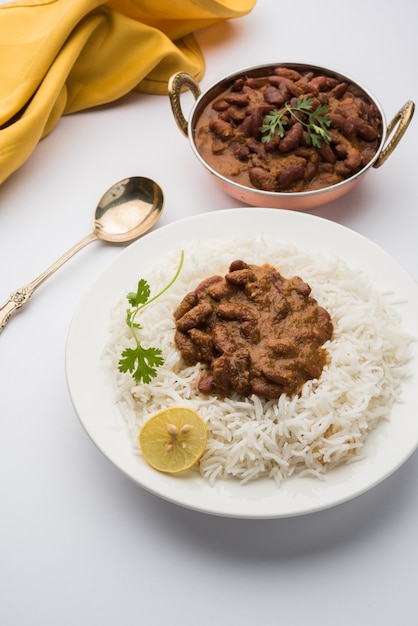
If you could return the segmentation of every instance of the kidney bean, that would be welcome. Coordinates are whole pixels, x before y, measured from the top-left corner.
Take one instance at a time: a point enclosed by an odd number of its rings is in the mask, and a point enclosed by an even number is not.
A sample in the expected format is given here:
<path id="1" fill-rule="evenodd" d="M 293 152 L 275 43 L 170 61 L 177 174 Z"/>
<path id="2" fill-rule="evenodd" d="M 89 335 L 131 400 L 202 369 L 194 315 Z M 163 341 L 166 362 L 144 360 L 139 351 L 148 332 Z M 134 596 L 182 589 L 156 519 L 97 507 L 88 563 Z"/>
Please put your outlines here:
<path id="1" fill-rule="evenodd" d="M 360 138 L 368 141 L 372 141 L 378 138 L 378 132 L 374 127 L 367 123 L 362 120 L 358 119 L 355 123 L 355 130 L 357 134 Z"/>
<path id="2" fill-rule="evenodd" d="M 175 335 L 175 343 L 178 348 L 181 352 L 183 358 L 187 364 L 193 365 L 200 357 L 200 352 L 198 348 L 192 341 L 187 334 L 176 330 Z"/>
<path id="3" fill-rule="evenodd" d="M 215 101 L 212 105 L 212 107 L 214 110 L 219 112 L 227 110 L 229 106 L 228 102 L 224 99 L 222 99 Z"/>
<path id="4" fill-rule="evenodd" d="M 269 382 L 270 382 L 280 387 L 289 384 L 292 375 L 291 372 L 286 370 L 283 366 L 277 359 L 273 360 L 264 359 L 261 369 L 261 373 L 265 378 L 268 386 Z M 268 398 L 269 396 L 266 394 Z M 254 384 L 253 387 L 254 390 Z"/>
<path id="5" fill-rule="evenodd" d="M 269 142 L 264 143 L 264 146 L 266 153 L 273 153 L 277 148 L 279 143 L 279 139 L 276 133 Z"/>
<path id="6" fill-rule="evenodd" d="M 236 348 L 236 344 L 231 337 L 227 329 L 224 325 L 218 324 L 213 326 L 212 331 L 212 340 L 214 347 L 217 352 L 221 354 L 227 352 L 234 352 Z"/>
<path id="7" fill-rule="evenodd" d="M 248 148 L 249 148 L 251 152 L 260 156 L 263 157 L 265 156 L 265 145 L 251 137 L 247 140 L 246 144 Z"/>
<path id="8" fill-rule="evenodd" d="M 264 99 L 266 102 L 275 106 L 280 106 L 284 104 L 286 100 L 285 95 L 282 91 L 273 85 L 268 85 L 264 91 Z"/>
<path id="9" fill-rule="evenodd" d="M 229 302 L 223 302 L 219 304 L 216 310 L 217 316 L 225 320 L 241 320 L 250 321 L 254 319 L 254 314 L 251 309 L 242 305 Z M 253 278 L 254 281 L 254 275 Z"/>
<path id="10" fill-rule="evenodd" d="M 207 294 L 214 300 L 219 301 L 224 298 L 227 298 L 230 293 L 230 287 L 223 278 L 219 276 L 220 280 L 213 284 L 209 286 L 206 290 Z"/>
<path id="11" fill-rule="evenodd" d="M 281 76 L 273 76 L 268 80 L 272 84 L 278 86 L 282 89 L 286 88 L 287 92 L 291 95 L 296 97 L 300 97 L 303 92 L 303 87 L 289 79 Z"/>
<path id="12" fill-rule="evenodd" d="M 188 311 L 195 306 L 198 302 L 198 296 L 195 291 L 188 293 L 183 299 L 179 306 L 177 308 L 174 313 L 174 317 L 176 320 L 180 318 Z"/>
<path id="13" fill-rule="evenodd" d="M 260 107 L 256 107 L 251 114 L 251 134 L 256 140 L 261 141 L 261 132 L 260 128 L 261 128 L 264 116 L 263 109 Z"/>
<path id="14" fill-rule="evenodd" d="M 237 158 L 242 162 L 243 162 L 247 161 L 250 153 L 250 149 L 247 145 L 243 145 L 237 142 L 234 142 L 234 146 L 232 143 L 231 145 L 231 149 Z"/>
<path id="15" fill-rule="evenodd" d="M 245 267 L 239 268 L 231 264 L 229 272 L 225 276 L 225 280 L 230 284 L 241 287 L 248 285 L 248 283 L 254 282 L 255 278 L 253 271 L 246 265 Z"/>
<path id="16" fill-rule="evenodd" d="M 231 392 L 232 388 L 239 393 L 246 395 L 250 394 L 249 373 L 249 368 L 248 363 L 249 359 L 249 355 L 239 355 L 231 354 L 223 354 L 212 363 L 213 383 L 221 397 L 227 397 Z M 234 381 L 233 388 L 231 383 L 232 379 Z"/>
<path id="17" fill-rule="evenodd" d="M 225 95 L 224 100 L 228 103 L 234 105 L 238 107 L 244 107 L 248 105 L 249 103 L 249 99 L 248 94 L 244 93 L 233 93 Z"/>
<path id="18" fill-rule="evenodd" d="M 345 163 L 349 172 L 351 172 L 357 170 L 360 166 L 362 162 L 362 158 L 361 154 L 358 150 L 354 149 L 352 149 L 345 160 Z"/>
<path id="19" fill-rule="evenodd" d="M 380 118 L 380 115 L 376 106 L 372 103 L 368 106 L 367 117 L 371 123 L 375 124 L 378 126 Z"/>
<path id="20" fill-rule="evenodd" d="M 293 184 L 301 179 L 303 179 L 305 171 L 305 167 L 303 163 L 291 165 L 282 171 L 279 175 L 277 179 L 277 186 L 279 191 L 289 189 Z"/>
<path id="21" fill-rule="evenodd" d="M 348 153 L 348 151 L 347 146 L 342 143 L 337 143 L 339 144 L 334 144 L 334 145 L 333 149 L 337 157 L 337 158 L 342 160 L 346 158 Z"/>
<path id="22" fill-rule="evenodd" d="M 263 87 L 265 83 L 265 79 L 261 78 L 248 77 L 246 80 L 246 85 L 252 89 L 259 89 Z"/>
<path id="23" fill-rule="evenodd" d="M 288 281 L 286 285 L 286 289 L 290 292 L 291 291 L 295 291 L 301 295 L 305 296 L 309 296 L 311 292 L 311 288 L 309 284 L 304 281 L 297 275 L 291 277 Z"/>
<path id="24" fill-rule="evenodd" d="M 252 320 L 250 321 L 245 321 L 241 322 L 240 327 L 240 332 L 241 336 L 245 338 L 250 344 L 256 344 L 260 343 L 261 336 L 260 335 L 260 331 L 257 325 L 257 320 Z"/>
<path id="25" fill-rule="evenodd" d="M 232 261 L 229 267 L 229 272 L 232 272 L 248 268 L 248 264 L 244 261 L 240 259 L 235 259 L 237 260 Z"/>
<path id="26" fill-rule="evenodd" d="M 316 149 L 311 146 L 298 146 L 295 151 L 295 155 L 298 156 L 305 158 L 307 161 L 311 161 L 312 163 L 316 163 L 319 161 L 320 157 Z"/>
<path id="27" fill-rule="evenodd" d="M 324 91 L 326 86 L 326 80 L 325 76 L 319 75 L 321 76 L 316 76 L 311 79 L 305 86 L 305 88 L 313 92 L 316 96 L 320 91 Z"/>
<path id="28" fill-rule="evenodd" d="M 340 82 L 330 91 L 329 96 L 338 99 L 342 98 L 346 92 L 348 87 L 348 83 L 344 82 Z"/>
<path id="29" fill-rule="evenodd" d="M 231 91 L 236 92 L 240 92 L 245 84 L 245 80 L 243 78 L 239 78 L 237 79 L 236 79 L 231 87 Z"/>
<path id="30" fill-rule="evenodd" d="M 369 147 L 362 150 L 362 166 L 364 166 L 371 161 L 371 159 L 375 156 L 376 152 L 372 147 Z"/>
<path id="31" fill-rule="evenodd" d="M 297 121 L 284 136 L 279 142 L 278 146 L 278 150 L 282 153 L 287 153 L 292 151 L 296 149 L 300 142 L 303 136 L 304 129 L 302 125 Z"/>
<path id="32" fill-rule="evenodd" d="M 276 75 L 290 79 L 293 81 L 301 80 L 302 76 L 299 72 L 290 68 L 282 67 L 278 67 L 273 71 Z"/>
<path id="33" fill-rule="evenodd" d="M 185 313 L 182 317 L 177 319 L 177 329 L 182 332 L 186 332 L 202 323 L 212 312 L 212 308 L 209 302 L 205 301 L 199 303 L 194 307 Z"/>
<path id="34" fill-rule="evenodd" d="M 329 103 L 329 96 L 326 92 L 322 92 L 317 95 L 318 99 L 322 105 L 328 105 Z"/>
<path id="35" fill-rule="evenodd" d="M 336 162 L 337 158 L 331 147 L 329 143 L 326 143 L 324 141 L 318 149 L 318 152 L 323 159 L 328 163 L 332 164 Z"/>
<path id="36" fill-rule="evenodd" d="M 201 330 L 197 328 L 193 328 L 189 331 L 188 335 L 199 355 L 199 361 L 210 363 L 215 356 L 213 348 L 212 338 L 210 334 Z"/>
<path id="37" fill-rule="evenodd" d="M 225 111 L 220 112 L 218 118 L 223 121 L 229 123 L 229 115 L 227 110 Z"/>
<path id="38" fill-rule="evenodd" d="M 335 113 L 335 112 L 330 114 L 331 123 L 331 127 L 343 130 L 346 121 L 346 117 L 340 113 Z"/>
<path id="39" fill-rule="evenodd" d="M 347 138 L 355 132 L 355 120 L 352 118 L 348 118 L 346 121 L 343 131 L 343 133 Z"/>
<path id="40" fill-rule="evenodd" d="M 317 164 L 313 162 L 309 161 L 308 161 L 306 165 L 304 178 L 306 179 L 304 180 L 310 181 L 314 178 L 317 172 L 318 168 Z"/>
<path id="41" fill-rule="evenodd" d="M 305 89 L 306 84 L 308 84 L 312 79 L 315 75 L 314 72 L 310 71 L 302 74 L 300 79 L 298 79 L 298 83 Z"/>
<path id="42" fill-rule="evenodd" d="M 318 173 L 324 174 L 324 173 L 332 175 L 334 171 L 334 164 L 329 162 L 323 161 L 318 164 Z"/>
<path id="43" fill-rule="evenodd" d="M 209 395 L 211 394 L 214 387 L 213 375 L 211 374 L 204 374 L 199 381 L 198 385 L 198 389 L 201 393 L 205 395 Z"/>
<path id="44" fill-rule="evenodd" d="M 251 115 L 247 115 L 240 126 L 239 133 L 245 138 L 247 138 L 251 136 L 252 132 L 252 119 Z"/>
<path id="45" fill-rule="evenodd" d="M 231 138 L 233 134 L 233 130 L 230 124 L 220 119 L 212 119 L 209 125 L 211 130 L 220 138 L 224 141 L 226 141 Z"/>
<path id="46" fill-rule="evenodd" d="M 312 90 L 316 96 L 319 92 L 328 91 L 336 87 L 338 83 L 337 80 L 327 76 L 320 75 L 311 79 L 311 80 L 306 86 L 307 88 Z"/>
<path id="47" fill-rule="evenodd" d="M 354 132 L 355 126 L 353 120 L 347 118 L 343 115 L 339 113 L 330 113 L 331 123 L 331 127 L 339 130 L 343 132 L 343 134 L 347 136 Z"/>
<path id="48" fill-rule="evenodd" d="M 360 97 L 356 97 L 354 101 L 355 106 L 357 110 L 361 117 L 367 117 L 369 113 L 369 107 L 367 103 L 361 98 Z"/>
<path id="49" fill-rule="evenodd" d="M 271 107 L 265 106 L 260 106 L 252 108 L 251 117 L 251 134 L 257 141 L 261 141 L 261 128 L 263 121 L 265 115 L 269 113 Z"/>
<path id="50" fill-rule="evenodd" d="M 223 281 L 222 276 L 212 276 L 202 280 L 197 286 L 193 293 L 198 297 L 210 290 L 209 289 Z"/>
<path id="51" fill-rule="evenodd" d="M 249 177 L 251 182 L 254 187 L 267 191 L 276 191 L 276 182 L 275 177 L 271 173 L 264 169 L 260 167 L 254 167 L 249 170 Z"/>
<path id="52" fill-rule="evenodd" d="M 265 343 L 266 354 L 271 357 L 276 358 L 286 356 L 293 357 L 297 356 L 298 351 L 298 347 L 293 340 L 288 339 L 286 336 L 282 338 L 275 338 L 267 340 Z"/>
<path id="53" fill-rule="evenodd" d="M 284 102 L 288 101 L 291 96 L 291 94 L 288 89 L 286 84 L 281 77 L 273 76 L 269 78 L 269 86 L 277 89 L 281 95 L 282 99 L 283 97 L 283 102 Z"/>
<path id="54" fill-rule="evenodd" d="M 345 177 L 350 175 L 357 171 L 362 165 L 362 156 L 360 152 L 356 149 L 352 148 L 348 153 L 345 159 L 336 163 L 335 170 L 338 174 L 345 176 Z"/>
<path id="55" fill-rule="evenodd" d="M 227 112 L 229 119 L 233 121 L 233 122 L 237 124 L 241 124 L 247 115 L 247 113 L 245 109 L 238 107 L 234 106 L 230 106 Z"/>

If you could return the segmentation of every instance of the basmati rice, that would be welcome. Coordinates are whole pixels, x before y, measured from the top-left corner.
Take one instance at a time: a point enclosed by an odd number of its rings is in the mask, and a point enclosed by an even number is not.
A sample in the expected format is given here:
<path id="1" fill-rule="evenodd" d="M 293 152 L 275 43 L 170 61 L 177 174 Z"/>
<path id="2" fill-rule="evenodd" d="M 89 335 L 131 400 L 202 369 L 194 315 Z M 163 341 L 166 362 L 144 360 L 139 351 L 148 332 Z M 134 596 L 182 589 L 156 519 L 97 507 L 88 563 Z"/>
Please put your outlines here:
<path id="1" fill-rule="evenodd" d="M 141 343 L 145 346 L 161 347 L 165 362 L 151 384 L 136 384 L 130 375 L 118 372 L 120 353 L 133 342 L 125 320 L 127 303 L 124 293 L 111 314 L 109 338 L 105 354 L 115 385 L 116 401 L 130 434 L 134 453 L 139 454 L 138 434 L 142 424 L 156 411 L 174 405 L 188 405 L 200 413 L 205 420 L 208 431 L 208 445 L 197 470 L 212 485 L 219 479 L 235 478 L 244 483 L 268 476 L 278 484 L 292 475 L 311 475 L 319 477 L 339 464 L 359 459 L 366 438 L 380 421 L 389 419 L 393 403 L 400 399 L 402 380 L 407 376 L 411 337 L 402 330 L 400 316 L 389 294 L 379 293 L 360 270 L 348 267 L 341 259 L 329 258 L 301 250 L 286 243 L 260 237 L 251 239 L 247 238 L 188 243 L 185 247 L 185 262 L 179 278 L 166 293 L 141 312 Z M 271 263 L 284 277 L 298 275 L 311 286 L 313 297 L 330 313 L 334 326 L 333 338 L 324 345 L 331 357 L 319 380 L 308 381 L 297 396 L 269 400 L 254 396 L 221 399 L 200 394 L 197 389 L 201 366 L 186 367 L 174 343 L 175 326 L 173 312 L 186 293 L 192 290 L 203 279 L 214 274 L 224 275 L 232 261 L 238 258 L 253 264 Z M 145 276 L 154 294 L 166 285 L 175 273 L 180 255 L 180 248 L 174 250 Z"/>

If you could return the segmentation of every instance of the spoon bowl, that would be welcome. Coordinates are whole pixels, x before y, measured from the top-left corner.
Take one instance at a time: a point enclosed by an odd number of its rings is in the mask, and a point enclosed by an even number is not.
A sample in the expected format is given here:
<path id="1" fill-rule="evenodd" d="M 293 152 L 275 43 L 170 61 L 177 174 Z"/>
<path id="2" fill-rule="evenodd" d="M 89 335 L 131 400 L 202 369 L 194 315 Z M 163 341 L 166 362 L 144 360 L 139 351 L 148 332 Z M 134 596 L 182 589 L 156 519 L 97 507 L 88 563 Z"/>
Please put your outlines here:
<path id="1" fill-rule="evenodd" d="M 162 191 L 158 184 L 150 179 L 142 177 L 131 177 L 120 181 L 111 187 L 102 197 L 96 207 L 94 225 L 94 231 L 98 238 L 107 242 L 116 243 L 123 243 L 132 241 L 148 231 L 160 217 L 164 201 Z"/>
<path id="2" fill-rule="evenodd" d="M 29 284 L 12 293 L 6 303 L 0 307 L 0 333 L 12 315 L 28 301 L 36 289 L 49 277 L 68 260 L 89 243 L 98 239 L 112 243 L 125 243 L 133 241 L 150 230 L 159 218 L 162 212 L 164 200 L 162 191 L 158 184 L 150 179 L 143 177 L 130 177 L 117 182 L 103 195 L 98 204 L 95 211 L 93 232 L 82 239 L 66 252 L 60 258 Z"/>

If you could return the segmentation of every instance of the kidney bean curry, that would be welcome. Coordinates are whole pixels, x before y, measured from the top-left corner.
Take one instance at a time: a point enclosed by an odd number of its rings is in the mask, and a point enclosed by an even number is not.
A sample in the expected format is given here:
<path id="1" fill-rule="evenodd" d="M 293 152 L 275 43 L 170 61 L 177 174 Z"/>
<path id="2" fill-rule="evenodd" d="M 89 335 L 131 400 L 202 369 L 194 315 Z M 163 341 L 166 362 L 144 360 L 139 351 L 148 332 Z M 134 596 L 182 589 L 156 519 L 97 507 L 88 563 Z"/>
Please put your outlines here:
<path id="1" fill-rule="evenodd" d="M 319 378 L 327 359 L 327 351 L 321 346 L 332 337 L 333 324 L 327 311 L 310 295 L 312 288 L 299 277 L 285 278 L 273 267 L 267 264 L 259 266 L 236 260 L 229 266 L 229 271 L 224 277 L 217 275 L 205 279 L 191 292 L 184 297 L 174 313 L 176 323 L 175 342 L 187 365 L 202 363 L 205 369 L 198 385 L 200 393 L 228 397 L 235 392 L 244 396 L 254 394 L 268 398 L 277 398 L 284 393 L 291 395 L 298 392 L 306 381 Z"/>
<path id="2" fill-rule="evenodd" d="M 238 77 L 229 88 L 220 94 L 204 108 L 196 123 L 195 142 L 198 151 L 210 167 L 227 178 L 245 186 L 272 192 L 299 192 L 320 189 L 334 185 L 352 176 L 364 168 L 376 154 L 382 134 L 382 120 L 377 107 L 360 87 L 336 77 L 313 71 L 297 70 L 280 66 L 272 68 L 267 76 Z M 309 132 L 311 117 L 317 109 L 321 111 L 322 127 L 326 129 L 326 139 L 318 140 Z M 269 116 L 280 117 L 281 125 L 274 133 L 266 134 L 265 126 Z M 300 107 L 301 102 L 309 107 Z"/>

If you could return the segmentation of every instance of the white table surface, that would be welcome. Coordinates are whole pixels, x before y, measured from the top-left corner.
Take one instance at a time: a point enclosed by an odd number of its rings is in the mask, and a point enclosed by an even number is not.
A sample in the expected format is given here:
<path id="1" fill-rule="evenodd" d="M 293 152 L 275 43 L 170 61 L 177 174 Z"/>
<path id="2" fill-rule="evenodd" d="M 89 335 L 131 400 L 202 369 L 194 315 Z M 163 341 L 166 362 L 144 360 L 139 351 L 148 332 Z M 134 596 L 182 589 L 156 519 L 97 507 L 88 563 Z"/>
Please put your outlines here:
<path id="1" fill-rule="evenodd" d="M 28 305 L 8 323 L 0 338 L 0 623 L 5 626 L 156 625 L 270 624 L 416 625 L 418 537 L 417 451 L 397 472 L 369 492 L 334 508 L 299 517 L 270 520 L 245 520 L 222 518 L 191 511 L 159 499 L 139 487 L 112 466 L 88 438 L 78 420 L 68 394 L 64 364 L 67 333 L 76 305 L 102 270 L 122 251 L 117 246 L 95 243 L 85 249 L 39 289 Z M 167 97 L 132 94 L 112 105 L 63 118 L 49 137 L 42 141 L 26 164 L 0 187 L 0 298 L 6 300 L 10 292 L 26 284 L 79 239 L 91 231 L 94 208 L 102 193 L 113 183 L 129 175 L 147 175 L 160 183 L 165 193 L 165 212 L 158 226 L 195 214 L 238 206 L 237 202 L 213 186 L 175 125 Z M 388 121 L 408 98 L 418 102 L 418 48 L 416 34 L 418 6 L 415 0 L 352 0 L 348 3 L 260 0 L 251 15 L 208 29 L 197 34 L 208 64 L 202 87 L 241 67 L 275 61 L 304 61 L 331 66 L 367 85 L 381 103 Z M 365 235 L 385 249 L 418 280 L 418 222 L 416 158 L 417 122 L 415 118 L 397 149 L 381 168 L 370 171 L 360 185 L 343 199 L 310 212 L 342 224 Z"/>

